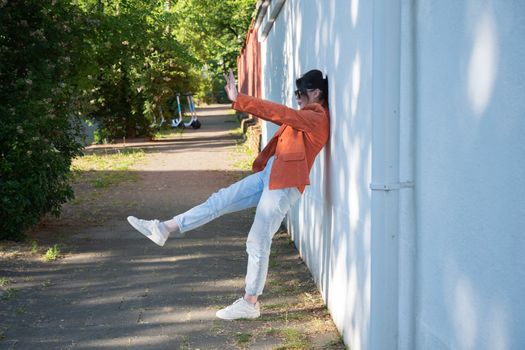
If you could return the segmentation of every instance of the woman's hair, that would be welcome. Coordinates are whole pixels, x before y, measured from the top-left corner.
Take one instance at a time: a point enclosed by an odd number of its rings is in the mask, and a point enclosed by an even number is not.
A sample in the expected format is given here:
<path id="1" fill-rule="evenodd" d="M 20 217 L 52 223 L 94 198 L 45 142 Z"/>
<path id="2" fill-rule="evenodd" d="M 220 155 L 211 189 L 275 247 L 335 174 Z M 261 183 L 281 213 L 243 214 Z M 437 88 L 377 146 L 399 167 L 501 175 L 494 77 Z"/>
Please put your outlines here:
<path id="1" fill-rule="evenodd" d="M 323 73 L 319 70 L 315 69 L 309 71 L 296 80 L 296 85 L 298 90 L 315 89 L 319 89 L 321 92 L 320 99 L 325 106 L 328 107 L 329 98 L 328 83 L 328 78 L 326 77 L 323 78 Z"/>
<path id="2" fill-rule="evenodd" d="M 326 75 L 325 78 L 323 80 L 324 85 L 322 89 L 320 89 L 321 93 L 321 98 L 323 101 L 326 107 L 328 107 L 329 103 L 329 89 L 328 78 Z"/>

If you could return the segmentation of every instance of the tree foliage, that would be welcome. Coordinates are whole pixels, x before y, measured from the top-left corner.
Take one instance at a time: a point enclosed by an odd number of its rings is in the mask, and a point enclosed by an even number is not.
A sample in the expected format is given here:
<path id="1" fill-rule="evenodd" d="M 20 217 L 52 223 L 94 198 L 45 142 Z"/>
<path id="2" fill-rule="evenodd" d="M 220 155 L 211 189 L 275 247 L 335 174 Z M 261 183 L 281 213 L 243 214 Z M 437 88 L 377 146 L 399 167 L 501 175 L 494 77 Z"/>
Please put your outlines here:
<path id="1" fill-rule="evenodd" d="M 71 159 L 80 153 L 78 117 L 86 104 L 86 94 L 82 91 L 89 85 L 84 72 L 90 68 L 89 57 L 93 54 L 92 49 L 84 40 L 91 26 L 76 8 L 68 4 L 51 2 L 47 3 L 36 0 L 23 0 L 12 2 L 1 0 L 0 5 L 0 197 L 0 238 L 20 238 L 23 230 L 36 223 L 40 216 L 48 212 L 59 213 L 60 205 L 74 195 L 67 181 Z"/>
<path id="2" fill-rule="evenodd" d="M 68 181 L 71 160 L 82 153 L 81 123 L 87 119 L 96 120 L 100 137 L 109 141 L 117 138 L 150 135 L 152 122 L 164 106 L 165 112 L 175 92 L 195 92 L 200 99 L 217 99 L 223 71 L 236 66 L 236 58 L 243 42 L 255 4 L 255 0 L 0 0 L 0 238 L 20 238 L 24 230 L 36 223 L 43 214 L 50 212 L 58 215 L 62 204 L 74 196 Z"/>
<path id="3" fill-rule="evenodd" d="M 178 40 L 188 46 L 191 53 L 200 63 L 199 68 L 206 71 L 205 79 L 201 81 L 200 90 L 202 95 L 208 94 L 209 99 L 218 99 L 223 92 L 223 79 L 222 74 L 231 69 L 236 71 L 236 60 L 240 49 L 244 43 L 251 19 L 254 14 L 256 0 L 226 0 L 222 1 L 204 0 L 179 0 L 176 4 L 176 12 L 179 18 L 179 30 L 175 32 Z"/>

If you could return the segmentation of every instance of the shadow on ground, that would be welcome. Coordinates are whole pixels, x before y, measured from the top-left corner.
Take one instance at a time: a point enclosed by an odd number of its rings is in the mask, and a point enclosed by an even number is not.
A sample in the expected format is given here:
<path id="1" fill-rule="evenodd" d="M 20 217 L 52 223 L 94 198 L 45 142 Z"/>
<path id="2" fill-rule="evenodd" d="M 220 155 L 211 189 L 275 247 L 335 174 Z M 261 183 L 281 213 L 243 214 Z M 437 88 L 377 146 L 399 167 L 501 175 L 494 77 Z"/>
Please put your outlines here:
<path id="1" fill-rule="evenodd" d="M 146 218 L 169 218 L 203 201 L 213 192 L 236 181 L 248 173 L 234 170 L 179 170 L 163 171 L 142 169 L 116 175 L 130 180 L 108 188 L 96 188 L 88 181 L 90 176 L 102 176 L 104 172 L 84 174 L 86 181 L 76 184 L 76 199 L 64 206 L 61 218 L 47 218 L 30 236 L 31 244 L 2 243 L 2 253 L 0 261 L 0 348 L 35 349 L 279 349 L 295 348 L 344 349 L 307 269 L 301 260 L 285 232 L 278 233 L 274 241 L 266 290 L 261 300 L 263 313 L 261 319 L 226 322 L 215 318 L 216 310 L 229 304 L 242 295 L 246 265 L 245 239 L 254 215 L 253 209 L 227 215 L 191 232 L 183 239 L 170 239 L 164 248 L 158 247 L 133 230 L 125 221 L 128 214 Z M 224 157 L 224 152 L 213 153 L 215 149 L 235 145 L 227 134 L 218 135 L 212 132 L 206 139 L 166 142 L 159 146 L 151 143 L 140 148 L 151 147 L 154 163 L 147 163 L 146 169 L 154 168 L 165 157 L 169 156 L 168 161 L 188 162 L 188 151 L 201 148 L 193 153 L 196 164 L 213 164 L 214 158 Z M 60 249 L 60 258 L 47 263 L 41 258 L 46 249 L 56 244 Z M 220 127 L 225 121 L 217 121 Z"/>

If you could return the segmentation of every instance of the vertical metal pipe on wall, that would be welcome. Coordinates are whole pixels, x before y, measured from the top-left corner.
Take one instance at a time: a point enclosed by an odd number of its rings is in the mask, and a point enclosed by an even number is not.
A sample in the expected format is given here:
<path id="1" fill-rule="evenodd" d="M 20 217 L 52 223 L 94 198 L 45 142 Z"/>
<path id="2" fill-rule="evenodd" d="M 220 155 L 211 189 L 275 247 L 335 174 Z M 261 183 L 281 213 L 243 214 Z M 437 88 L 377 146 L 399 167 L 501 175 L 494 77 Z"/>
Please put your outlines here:
<path id="1" fill-rule="evenodd" d="M 401 38 L 400 29 L 401 21 L 400 0 L 373 0 L 372 89 L 372 182 L 370 186 L 372 193 L 371 261 L 371 297 L 369 348 L 374 350 L 397 349 L 398 345 L 398 279 L 399 209 L 398 205 L 400 184 L 399 177 L 399 118 L 400 96 L 400 48 Z"/>
<path id="2" fill-rule="evenodd" d="M 415 30 L 416 26 L 415 19 L 415 6 L 416 0 L 401 0 L 401 51 L 400 74 L 400 142 L 399 169 L 400 179 L 399 208 L 399 313 L 399 333 L 398 350 L 410 350 L 415 349 L 415 317 L 416 313 L 415 303 L 416 249 L 417 245 L 414 184 L 415 160 L 415 132 L 416 98 L 417 87 L 416 82 L 416 51 Z"/>

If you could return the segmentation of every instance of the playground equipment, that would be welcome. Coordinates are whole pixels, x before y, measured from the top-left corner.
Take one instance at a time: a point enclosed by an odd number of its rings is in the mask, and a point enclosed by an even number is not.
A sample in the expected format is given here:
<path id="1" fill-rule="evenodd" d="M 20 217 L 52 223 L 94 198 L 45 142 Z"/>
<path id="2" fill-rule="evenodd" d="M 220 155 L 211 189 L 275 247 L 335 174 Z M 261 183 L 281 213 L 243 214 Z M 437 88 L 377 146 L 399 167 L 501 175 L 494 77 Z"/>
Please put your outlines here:
<path id="1" fill-rule="evenodd" d="M 201 126 L 201 124 L 197 117 L 195 110 L 195 106 L 192 93 L 188 93 L 184 94 L 176 93 L 178 116 L 172 120 L 171 127 L 174 128 L 180 127 L 185 128 L 190 126 L 194 129 L 199 129 Z M 180 98 L 181 96 L 186 97 L 188 105 L 189 112 L 191 117 L 187 123 L 183 122 L 183 117 Z"/>

